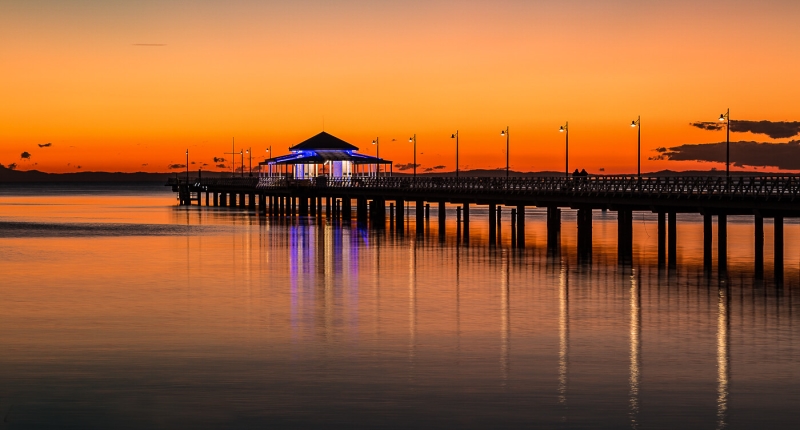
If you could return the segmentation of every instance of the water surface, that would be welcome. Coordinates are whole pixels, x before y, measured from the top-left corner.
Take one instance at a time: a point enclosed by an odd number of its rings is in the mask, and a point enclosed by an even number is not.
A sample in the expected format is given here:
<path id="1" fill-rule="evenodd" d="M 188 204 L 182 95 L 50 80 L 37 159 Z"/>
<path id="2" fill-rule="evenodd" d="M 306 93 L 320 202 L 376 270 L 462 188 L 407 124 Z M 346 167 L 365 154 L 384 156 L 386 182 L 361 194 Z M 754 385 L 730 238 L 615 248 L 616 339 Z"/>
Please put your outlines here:
<path id="1" fill-rule="evenodd" d="M 498 248 L 488 248 L 485 209 L 473 208 L 469 246 L 457 240 L 452 207 L 445 236 L 439 240 L 435 209 L 422 237 L 415 235 L 412 215 L 405 235 L 310 219 L 266 219 L 241 209 L 178 207 L 168 188 L 157 186 L 20 186 L 0 188 L 0 379 L 0 415 L 6 428 L 264 428 L 488 427 L 595 428 L 796 428 L 800 423 L 800 343 L 798 339 L 799 225 L 786 222 L 786 272 L 784 284 L 753 280 L 751 217 L 729 218 L 729 274 L 722 277 L 702 271 L 702 218 L 679 215 L 679 262 L 677 271 L 659 270 L 656 264 L 656 217 L 635 212 L 633 266 L 619 266 L 616 261 L 616 214 L 595 211 L 593 258 L 587 265 L 576 260 L 575 213 L 564 211 L 560 254 L 547 253 L 544 212 L 531 209 L 527 215 L 526 251 L 511 251 L 507 211 Z M 765 224 L 767 273 L 771 270 L 771 224 Z"/>

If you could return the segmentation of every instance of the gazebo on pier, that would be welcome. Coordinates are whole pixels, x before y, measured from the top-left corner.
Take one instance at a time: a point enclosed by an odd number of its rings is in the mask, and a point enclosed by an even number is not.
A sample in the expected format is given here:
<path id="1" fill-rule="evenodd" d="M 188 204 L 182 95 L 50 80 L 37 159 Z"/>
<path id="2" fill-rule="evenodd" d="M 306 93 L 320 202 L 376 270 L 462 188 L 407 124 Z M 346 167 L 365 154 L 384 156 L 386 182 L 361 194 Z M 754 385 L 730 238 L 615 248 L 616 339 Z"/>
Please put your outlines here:
<path id="1" fill-rule="evenodd" d="M 290 148 L 290 154 L 267 159 L 259 164 L 259 182 L 266 183 L 275 179 L 314 180 L 319 177 L 342 180 L 391 175 L 391 161 L 358 153 L 357 147 L 326 132 L 322 132 Z M 389 172 L 384 168 L 389 164 Z"/>

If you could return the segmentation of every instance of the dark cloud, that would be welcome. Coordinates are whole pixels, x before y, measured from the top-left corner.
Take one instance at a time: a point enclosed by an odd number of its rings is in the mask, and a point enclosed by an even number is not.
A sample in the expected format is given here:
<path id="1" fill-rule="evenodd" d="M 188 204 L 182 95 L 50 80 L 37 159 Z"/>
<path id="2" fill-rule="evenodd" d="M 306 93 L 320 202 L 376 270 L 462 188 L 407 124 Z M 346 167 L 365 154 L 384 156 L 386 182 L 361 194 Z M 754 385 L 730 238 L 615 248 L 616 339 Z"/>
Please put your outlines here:
<path id="1" fill-rule="evenodd" d="M 192 161 L 191 164 L 194 165 L 197 163 L 194 161 Z"/>
<path id="2" fill-rule="evenodd" d="M 415 166 L 413 163 L 402 164 L 398 163 L 393 166 L 400 171 L 403 171 L 413 169 Z M 416 164 L 416 168 L 417 167 L 420 167 L 420 164 Z"/>
<path id="3" fill-rule="evenodd" d="M 731 132 L 748 132 L 756 134 L 763 134 L 775 139 L 789 138 L 800 134 L 800 122 L 786 122 L 782 121 L 778 122 L 774 122 L 765 120 L 760 121 L 742 120 L 731 120 Z M 692 126 L 706 130 L 722 130 L 725 126 L 725 122 L 696 122 L 691 124 Z"/>
<path id="4" fill-rule="evenodd" d="M 81 165 L 77 165 L 76 167 L 77 169 L 81 169 L 83 167 Z"/>
<path id="5" fill-rule="evenodd" d="M 746 141 L 730 142 L 730 153 L 731 163 L 737 166 L 766 167 L 772 167 L 784 170 L 800 170 L 800 141 L 792 141 L 785 143 L 770 143 Z M 725 163 L 726 153 L 726 142 L 719 143 L 693 144 L 685 144 L 668 148 L 657 148 L 658 155 L 649 158 L 653 160 L 689 161 Z"/>
<path id="6" fill-rule="evenodd" d="M 434 169 L 430 167 L 428 168 L 426 168 L 422 171 L 427 172 L 432 172 Z"/>
<path id="7" fill-rule="evenodd" d="M 446 166 L 444 165 L 438 165 L 431 168 L 435 170 L 440 170 L 446 168 Z"/>
<path id="8" fill-rule="evenodd" d="M 208 166 L 208 163 L 203 163 L 202 166 Z"/>
<path id="9" fill-rule="evenodd" d="M 219 164 L 217 164 L 216 167 L 219 168 L 226 168 L 226 165 L 221 163 Z"/>
<path id="10" fill-rule="evenodd" d="M 214 157 L 213 160 L 216 163 L 224 163 L 226 161 L 225 158 L 219 157 Z"/>
<path id="11" fill-rule="evenodd" d="M 188 167 L 184 164 L 171 164 L 167 166 L 170 169 L 182 169 Z"/>
<path id="12" fill-rule="evenodd" d="M 148 166 L 148 163 L 143 163 L 142 165 L 143 167 Z"/>
<path id="13" fill-rule="evenodd" d="M 17 164 L 16 163 L 12 163 L 8 165 L 8 168 L 12 170 L 15 170 L 17 168 Z"/>
<path id="14" fill-rule="evenodd" d="M 28 152 L 26 151 L 21 153 L 21 158 L 24 159 L 29 159 L 31 158 L 31 154 Z"/>
<path id="15" fill-rule="evenodd" d="M 42 144 L 38 144 L 39 147 L 42 148 L 47 147 L 51 147 L 52 145 L 52 143 L 46 143 Z"/>

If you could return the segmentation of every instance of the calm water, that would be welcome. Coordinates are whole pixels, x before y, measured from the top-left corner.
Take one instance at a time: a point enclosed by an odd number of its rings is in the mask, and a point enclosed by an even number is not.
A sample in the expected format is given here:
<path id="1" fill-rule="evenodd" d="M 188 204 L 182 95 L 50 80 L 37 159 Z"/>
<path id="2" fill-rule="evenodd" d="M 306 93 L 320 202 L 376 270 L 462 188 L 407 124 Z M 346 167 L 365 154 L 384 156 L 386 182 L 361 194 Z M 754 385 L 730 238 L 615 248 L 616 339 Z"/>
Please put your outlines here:
<path id="1" fill-rule="evenodd" d="M 456 242 L 453 210 L 443 244 L 439 241 L 435 211 L 423 237 L 364 231 L 334 223 L 265 220 L 238 209 L 179 207 L 166 186 L 0 187 L 0 412 L 2 428 L 254 428 L 277 427 L 314 428 L 488 428 L 517 427 L 560 428 L 797 428 L 800 424 L 800 301 L 797 297 L 800 271 L 800 225 L 786 224 L 786 279 L 782 286 L 752 280 L 752 218 L 729 218 L 729 278 L 707 277 L 702 270 L 702 219 L 679 215 L 679 270 L 661 273 L 656 265 L 656 218 L 636 213 L 633 268 L 616 265 L 616 214 L 595 212 L 593 262 L 577 263 L 574 213 L 564 212 L 561 254 L 547 256 L 544 212 L 529 211 L 525 253 L 509 250 L 508 210 L 503 214 L 502 247 L 489 251 L 485 210 L 472 209 L 470 247 Z M 771 225 L 766 224 L 766 273 L 771 271 Z"/>

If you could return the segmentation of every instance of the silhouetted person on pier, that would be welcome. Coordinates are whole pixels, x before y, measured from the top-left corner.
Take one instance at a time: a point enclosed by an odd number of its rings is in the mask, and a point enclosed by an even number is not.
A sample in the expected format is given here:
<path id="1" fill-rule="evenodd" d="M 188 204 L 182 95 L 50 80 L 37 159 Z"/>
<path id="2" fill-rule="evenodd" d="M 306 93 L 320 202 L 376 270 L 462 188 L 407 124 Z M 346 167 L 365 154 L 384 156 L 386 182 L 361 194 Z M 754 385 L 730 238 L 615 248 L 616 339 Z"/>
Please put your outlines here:
<path id="1" fill-rule="evenodd" d="M 580 176 L 581 175 L 578 169 L 576 168 L 574 172 L 572 174 L 573 178 L 576 178 Z"/>
<path id="2" fill-rule="evenodd" d="M 579 174 L 582 177 L 588 177 L 588 174 L 585 169 L 582 169 Z"/>

